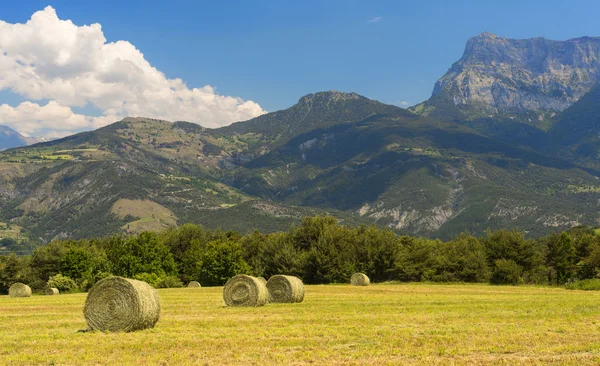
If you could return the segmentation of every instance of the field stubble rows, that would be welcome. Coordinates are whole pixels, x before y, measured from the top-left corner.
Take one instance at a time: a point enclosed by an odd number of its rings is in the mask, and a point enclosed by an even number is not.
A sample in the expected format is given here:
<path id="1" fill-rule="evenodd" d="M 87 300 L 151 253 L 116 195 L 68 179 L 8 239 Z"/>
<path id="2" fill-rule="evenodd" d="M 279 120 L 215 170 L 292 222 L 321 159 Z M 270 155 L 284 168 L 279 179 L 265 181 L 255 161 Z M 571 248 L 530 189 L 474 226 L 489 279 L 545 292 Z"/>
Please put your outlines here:
<path id="1" fill-rule="evenodd" d="M 86 326 L 82 311 L 86 294 L 23 298 L 0 297 L 0 363 L 33 364 L 290 364 L 539 364 L 551 363 L 572 364 L 600 364 L 600 293 L 538 287 L 512 287 L 477 285 L 378 284 L 368 287 L 355 287 L 346 285 L 306 286 L 306 299 L 301 304 L 272 304 L 258 308 L 228 308 L 224 306 L 221 287 L 159 290 L 163 309 L 160 321 L 154 329 L 125 334 L 77 333 Z"/>

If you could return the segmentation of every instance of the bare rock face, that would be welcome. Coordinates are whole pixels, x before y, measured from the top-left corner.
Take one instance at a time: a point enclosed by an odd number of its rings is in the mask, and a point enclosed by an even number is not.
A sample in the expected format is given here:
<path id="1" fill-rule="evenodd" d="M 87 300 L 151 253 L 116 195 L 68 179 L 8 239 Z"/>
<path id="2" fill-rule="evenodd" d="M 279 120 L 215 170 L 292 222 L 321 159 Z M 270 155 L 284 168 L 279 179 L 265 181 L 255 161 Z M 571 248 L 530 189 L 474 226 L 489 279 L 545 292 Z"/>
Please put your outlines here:
<path id="1" fill-rule="evenodd" d="M 490 33 L 482 33 L 468 41 L 463 55 L 436 84 L 432 96 L 437 97 L 457 106 L 467 106 L 485 114 L 535 112 L 556 112 L 564 110 L 579 99 L 600 81 L 600 37 L 585 37 L 559 41 L 537 38 L 518 40 L 499 37 Z"/>

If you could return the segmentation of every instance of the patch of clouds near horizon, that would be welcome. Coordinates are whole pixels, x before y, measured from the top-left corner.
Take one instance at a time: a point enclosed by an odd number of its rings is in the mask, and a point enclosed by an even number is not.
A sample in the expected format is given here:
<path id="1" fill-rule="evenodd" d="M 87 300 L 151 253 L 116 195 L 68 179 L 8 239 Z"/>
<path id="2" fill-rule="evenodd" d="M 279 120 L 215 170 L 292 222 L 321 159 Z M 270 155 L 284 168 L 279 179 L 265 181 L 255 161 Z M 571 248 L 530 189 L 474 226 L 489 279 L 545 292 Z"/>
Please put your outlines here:
<path id="1" fill-rule="evenodd" d="M 408 102 L 406 101 L 401 101 L 400 104 L 400 106 L 405 107 L 412 105 Z"/>
<path id="2" fill-rule="evenodd" d="M 374 17 L 368 20 L 367 23 L 377 23 L 379 22 L 384 18 L 380 16 L 375 16 L 377 17 Z"/>
<path id="3" fill-rule="evenodd" d="M 53 7 L 49 6 L 42 10 L 34 13 L 29 21 L 23 24 L 0 21 L 0 91 L 7 90 L 28 99 L 15 107 L 5 104 L 0 105 L 0 124 L 5 124 L 24 134 L 33 135 L 43 132 L 49 137 L 60 137 L 76 132 L 101 127 L 128 116 L 140 116 L 168 120 L 183 120 L 214 128 L 253 118 L 266 112 L 255 102 L 218 94 L 213 86 L 207 85 L 200 88 L 190 88 L 179 78 L 169 79 L 160 71 L 151 65 L 134 45 L 127 41 L 107 42 L 100 24 L 77 26 L 70 20 L 61 20 Z M 87 115 L 74 112 L 72 108 L 79 110 L 94 109 L 101 111 L 99 116 Z"/>
<path id="4" fill-rule="evenodd" d="M 117 121 L 121 117 L 114 115 L 107 115 L 95 117 L 74 113 L 70 107 L 64 106 L 51 99 L 47 104 L 42 105 L 28 101 L 20 103 L 17 107 L 13 107 L 6 104 L 0 105 L 0 124 L 7 125 L 26 136 L 42 135 L 46 137 L 56 138 L 66 136 L 83 129 L 93 129 L 101 127 Z"/>

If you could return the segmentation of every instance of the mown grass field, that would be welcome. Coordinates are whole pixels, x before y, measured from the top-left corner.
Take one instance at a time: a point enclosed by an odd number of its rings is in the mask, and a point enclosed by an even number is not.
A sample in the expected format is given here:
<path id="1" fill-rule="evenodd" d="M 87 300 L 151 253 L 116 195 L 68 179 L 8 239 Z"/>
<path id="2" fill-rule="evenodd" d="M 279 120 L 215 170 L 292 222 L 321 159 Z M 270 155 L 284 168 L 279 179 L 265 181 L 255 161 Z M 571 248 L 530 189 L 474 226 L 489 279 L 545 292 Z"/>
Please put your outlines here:
<path id="1" fill-rule="evenodd" d="M 171 365 L 194 364 L 456 364 L 600 364 L 600 292 L 572 291 L 558 288 L 489 286 L 484 285 L 377 284 L 369 287 L 354 287 L 347 285 L 307 286 L 305 302 L 298 304 L 274 304 L 259 308 L 228 308 L 223 305 L 222 288 L 178 289 L 159 290 L 163 307 L 161 318 L 155 329 L 126 334 L 80 333 L 76 331 L 86 328 L 82 310 L 86 294 L 35 296 L 23 300 L 0 296 L 0 364 L 152 364 Z"/>

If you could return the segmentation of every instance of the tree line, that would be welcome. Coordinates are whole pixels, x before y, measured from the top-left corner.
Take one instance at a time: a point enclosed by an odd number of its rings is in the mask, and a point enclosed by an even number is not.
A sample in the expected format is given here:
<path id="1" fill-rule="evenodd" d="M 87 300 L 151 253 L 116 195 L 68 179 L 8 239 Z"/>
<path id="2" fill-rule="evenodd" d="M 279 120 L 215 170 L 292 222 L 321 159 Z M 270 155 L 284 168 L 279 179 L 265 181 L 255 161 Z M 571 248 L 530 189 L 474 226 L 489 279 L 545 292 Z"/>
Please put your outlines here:
<path id="1" fill-rule="evenodd" d="M 365 272 L 373 282 L 396 281 L 469 282 L 500 284 L 536 284 L 559 285 L 580 280 L 600 277 L 600 237 L 593 228 L 580 227 L 534 239 L 526 238 L 523 232 L 516 230 L 495 230 L 478 237 L 463 233 L 448 241 L 397 235 L 390 230 L 371 226 L 347 227 L 328 215 L 304 218 L 301 223 L 285 232 L 264 234 L 257 231 L 244 235 L 233 231 L 209 230 L 190 224 L 158 233 L 146 232 L 135 235 L 115 235 L 103 238 L 78 240 L 56 240 L 35 249 L 31 255 L 21 257 L 14 254 L 0 256 L 0 292 L 5 293 L 13 282 L 27 282 L 34 290 L 41 290 L 48 286 L 58 288 L 62 291 L 86 291 L 98 280 L 111 275 L 116 275 L 143 280 L 156 287 L 178 287 L 193 280 L 198 281 L 204 286 L 221 286 L 233 275 L 244 273 L 267 278 L 276 274 L 288 274 L 300 277 L 307 284 L 347 283 L 354 272 Z"/>

